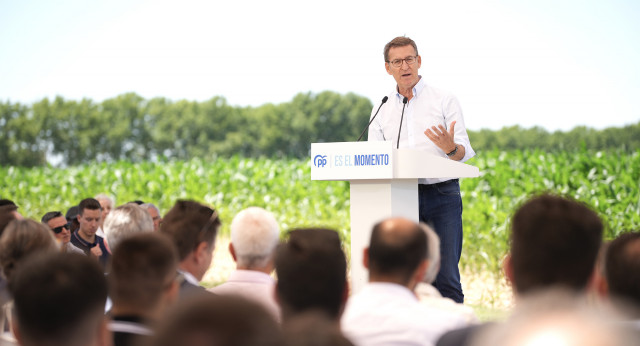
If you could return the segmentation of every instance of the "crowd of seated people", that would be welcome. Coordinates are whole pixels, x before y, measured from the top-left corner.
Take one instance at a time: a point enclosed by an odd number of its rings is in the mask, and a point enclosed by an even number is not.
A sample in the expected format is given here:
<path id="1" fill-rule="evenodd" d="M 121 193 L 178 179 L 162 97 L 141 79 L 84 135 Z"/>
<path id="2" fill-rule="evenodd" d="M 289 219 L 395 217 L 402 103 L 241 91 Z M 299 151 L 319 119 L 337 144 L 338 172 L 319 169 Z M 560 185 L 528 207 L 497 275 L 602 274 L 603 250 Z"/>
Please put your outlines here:
<path id="1" fill-rule="evenodd" d="M 371 230 L 369 246 L 364 250 L 363 265 L 369 271 L 368 282 L 357 292 L 350 291 L 347 256 L 337 231 L 324 228 L 298 228 L 281 231 L 276 212 L 252 206 L 234 215 L 221 215 L 216 208 L 193 200 L 178 200 L 164 215 L 154 203 L 135 201 L 117 205 L 115 197 L 104 194 L 82 199 L 74 206 L 59 206 L 34 219 L 12 199 L 0 199 L 0 345 L 113 345 L 117 346 L 230 345 L 447 345 L 520 345 L 531 344 L 596 345 L 634 345 L 640 338 L 640 233 L 627 231 L 605 243 L 603 221 L 589 206 L 567 197 L 548 193 L 531 196 L 514 210 L 510 223 L 509 251 L 504 262 L 504 270 L 517 302 L 505 321 L 479 321 L 471 307 L 442 298 L 431 284 L 439 268 L 439 238 L 428 225 L 397 217 L 381 219 Z M 212 252 L 226 251 L 236 264 L 227 281 L 205 288 L 200 282 L 208 270 L 216 270 Z M 216 248 L 223 220 L 231 220 L 229 248 Z"/>

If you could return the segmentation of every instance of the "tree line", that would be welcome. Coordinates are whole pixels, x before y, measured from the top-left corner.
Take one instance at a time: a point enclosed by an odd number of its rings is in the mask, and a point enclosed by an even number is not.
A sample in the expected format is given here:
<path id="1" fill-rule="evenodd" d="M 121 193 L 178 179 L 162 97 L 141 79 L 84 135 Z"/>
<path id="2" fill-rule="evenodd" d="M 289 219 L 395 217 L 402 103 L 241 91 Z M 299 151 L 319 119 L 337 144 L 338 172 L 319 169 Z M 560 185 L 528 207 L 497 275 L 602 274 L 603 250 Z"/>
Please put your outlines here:
<path id="1" fill-rule="evenodd" d="M 0 164 L 6 166 L 37 166 L 49 164 L 74 165 L 90 161 L 105 162 L 124 160 L 135 162 L 164 158 L 175 159 L 188 159 L 194 157 L 226 157 L 237 155 L 249 157 L 308 158 L 310 143 L 321 142 L 354 141 L 366 125 L 373 105 L 369 99 L 350 93 L 344 95 L 328 91 L 318 93 L 300 93 L 289 102 L 251 107 L 235 107 L 228 104 L 225 98 L 217 96 L 203 102 L 183 100 L 175 101 L 160 97 L 147 100 L 134 93 L 123 94 L 100 103 L 87 99 L 76 101 L 62 98 L 44 99 L 31 105 L 0 101 Z M 507 127 L 500 130 L 468 130 L 475 151 L 495 149 L 512 150 L 537 148 L 547 151 L 581 149 L 603 150 L 610 148 L 633 150 L 640 148 L 640 122 L 626 127 L 597 130 L 579 126 L 568 132 L 548 132 L 541 128 L 524 129 L 517 126 Z"/>

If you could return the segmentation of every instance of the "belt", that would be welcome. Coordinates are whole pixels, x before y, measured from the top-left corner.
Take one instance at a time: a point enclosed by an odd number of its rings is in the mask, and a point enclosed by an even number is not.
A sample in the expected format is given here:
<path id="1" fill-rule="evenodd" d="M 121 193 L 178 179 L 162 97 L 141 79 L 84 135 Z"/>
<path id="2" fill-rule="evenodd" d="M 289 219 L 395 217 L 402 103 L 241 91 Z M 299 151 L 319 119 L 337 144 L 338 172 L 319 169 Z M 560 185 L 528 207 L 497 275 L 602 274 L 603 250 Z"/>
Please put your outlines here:
<path id="1" fill-rule="evenodd" d="M 433 184 L 419 184 L 419 189 L 427 189 L 441 187 L 449 184 L 456 183 L 460 180 L 458 179 L 453 179 Z"/>

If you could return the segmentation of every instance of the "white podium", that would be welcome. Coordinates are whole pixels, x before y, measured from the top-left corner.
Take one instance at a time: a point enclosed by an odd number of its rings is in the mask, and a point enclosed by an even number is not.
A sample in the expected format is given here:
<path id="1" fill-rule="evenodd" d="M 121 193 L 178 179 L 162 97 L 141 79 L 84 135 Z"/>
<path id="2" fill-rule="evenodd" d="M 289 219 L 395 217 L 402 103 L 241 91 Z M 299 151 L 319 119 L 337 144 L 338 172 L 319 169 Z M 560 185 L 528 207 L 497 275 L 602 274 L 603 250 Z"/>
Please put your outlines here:
<path id="1" fill-rule="evenodd" d="M 311 180 L 350 181 L 351 271 L 351 292 L 358 292 L 368 279 L 367 271 L 363 265 L 363 250 L 368 246 L 371 230 L 376 223 L 388 217 L 404 217 L 418 222 L 418 178 L 449 178 L 478 177 L 480 173 L 477 167 L 454 161 L 414 149 L 395 149 L 392 141 L 311 143 Z"/>

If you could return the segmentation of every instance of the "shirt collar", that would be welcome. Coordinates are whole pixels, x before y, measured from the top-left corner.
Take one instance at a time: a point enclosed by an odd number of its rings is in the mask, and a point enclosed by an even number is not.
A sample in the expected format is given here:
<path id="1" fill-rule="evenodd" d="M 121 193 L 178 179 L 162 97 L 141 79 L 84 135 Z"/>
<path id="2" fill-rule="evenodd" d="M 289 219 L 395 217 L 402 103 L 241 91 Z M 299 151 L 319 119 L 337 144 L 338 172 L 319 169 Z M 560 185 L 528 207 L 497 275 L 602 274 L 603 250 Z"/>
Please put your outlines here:
<path id="1" fill-rule="evenodd" d="M 275 281 L 270 275 L 263 272 L 256 271 L 252 270 L 236 270 L 231 273 L 229 277 L 229 281 L 247 281 L 269 283 L 274 283 Z"/>
<path id="2" fill-rule="evenodd" d="M 179 272 L 183 275 L 185 280 L 190 283 L 194 285 L 199 286 L 199 281 L 190 273 L 186 271 L 178 269 L 178 273 Z"/>
<path id="3" fill-rule="evenodd" d="M 81 237 L 78 233 L 80 232 L 78 231 L 77 231 L 73 233 L 73 236 L 77 238 L 77 239 L 83 246 L 91 248 L 97 245 L 98 241 L 98 237 L 96 234 L 95 238 L 95 242 L 93 243 L 88 242 Z"/>

